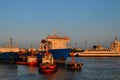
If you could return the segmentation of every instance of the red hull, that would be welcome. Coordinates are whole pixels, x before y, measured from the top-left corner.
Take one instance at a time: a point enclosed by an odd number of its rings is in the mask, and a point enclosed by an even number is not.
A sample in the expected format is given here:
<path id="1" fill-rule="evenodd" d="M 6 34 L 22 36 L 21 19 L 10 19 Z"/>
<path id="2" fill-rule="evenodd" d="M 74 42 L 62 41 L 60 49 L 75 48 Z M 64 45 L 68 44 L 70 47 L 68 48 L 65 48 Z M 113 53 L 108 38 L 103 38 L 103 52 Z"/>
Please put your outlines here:
<path id="1" fill-rule="evenodd" d="M 55 69 L 56 67 L 56 65 L 49 65 L 48 68 L 51 69 Z"/>
<path id="2" fill-rule="evenodd" d="M 37 62 L 17 62 L 17 64 L 22 65 L 24 65 L 35 66 L 37 65 Z"/>
<path id="3" fill-rule="evenodd" d="M 42 69 L 46 69 L 48 67 L 45 65 L 40 65 L 39 67 Z"/>
<path id="4" fill-rule="evenodd" d="M 32 66 L 36 66 L 37 64 L 37 62 L 29 62 L 28 65 Z"/>
<path id="5" fill-rule="evenodd" d="M 57 70 L 55 69 L 43 69 L 42 71 L 45 73 L 49 73 L 54 72 Z"/>
<path id="6" fill-rule="evenodd" d="M 56 65 L 40 65 L 39 67 L 42 72 L 46 73 L 50 73 L 56 71 Z"/>
<path id="7" fill-rule="evenodd" d="M 28 65 L 28 62 L 17 62 L 17 64 L 22 65 Z"/>

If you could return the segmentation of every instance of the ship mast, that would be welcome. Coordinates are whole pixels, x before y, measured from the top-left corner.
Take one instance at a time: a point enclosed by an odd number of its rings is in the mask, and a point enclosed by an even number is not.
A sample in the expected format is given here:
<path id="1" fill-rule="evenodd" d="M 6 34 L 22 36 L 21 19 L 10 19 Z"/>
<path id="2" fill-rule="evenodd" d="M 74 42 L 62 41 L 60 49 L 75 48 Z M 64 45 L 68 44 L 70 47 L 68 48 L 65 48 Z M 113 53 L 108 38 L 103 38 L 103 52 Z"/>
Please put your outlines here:
<path id="1" fill-rule="evenodd" d="M 77 50 L 77 41 L 75 41 L 75 47 Z"/>
<path id="2" fill-rule="evenodd" d="M 89 41 L 85 40 L 85 48 L 87 48 L 88 42 Z"/>
<path id="3" fill-rule="evenodd" d="M 13 47 L 13 40 L 14 39 L 10 38 L 10 47 Z"/>
<path id="4" fill-rule="evenodd" d="M 117 40 L 117 37 L 115 35 L 115 40 Z"/>
<path id="5" fill-rule="evenodd" d="M 56 30 L 53 30 L 53 36 L 56 36 Z"/>

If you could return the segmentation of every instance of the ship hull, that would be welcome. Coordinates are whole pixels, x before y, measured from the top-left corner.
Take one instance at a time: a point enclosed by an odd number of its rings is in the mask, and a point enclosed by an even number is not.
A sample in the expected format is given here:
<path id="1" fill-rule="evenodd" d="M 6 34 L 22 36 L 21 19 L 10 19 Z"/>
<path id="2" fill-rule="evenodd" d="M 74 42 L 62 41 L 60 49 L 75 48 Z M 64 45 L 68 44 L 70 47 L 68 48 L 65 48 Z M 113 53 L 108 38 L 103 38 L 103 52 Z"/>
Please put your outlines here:
<path id="1" fill-rule="evenodd" d="M 13 52 L 3 52 L 5 53 L 1 53 L 0 56 L 0 62 L 16 62 L 18 60 L 18 56 L 19 56 L 17 53 Z"/>
<path id="2" fill-rule="evenodd" d="M 65 48 L 67 49 L 51 49 L 47 50 L 53 55 L 54 60 L 66 60 L 69 55 L 69 54 L 71 50 L 70 48 Z M 38 60 L 41 60 L 43 54 L 41 54 L 46 52 L 44 49 L 43 51 L 39 51 L 42 53 L 38 54 L 37 55 Z"/>
<path id="3" fill-rule="evenodd" d="M 120 53 L 78 53 L 78 56 L 81 57 L 120 57 Z"/>
<path id="4" fill-rule="evenodd" d="M 54 56 L 52 57 L 56 60 L 66 60 L 69 55 L 71 49 L 69 48 L 65 49 L 50 49 L 49 52 Z"/>

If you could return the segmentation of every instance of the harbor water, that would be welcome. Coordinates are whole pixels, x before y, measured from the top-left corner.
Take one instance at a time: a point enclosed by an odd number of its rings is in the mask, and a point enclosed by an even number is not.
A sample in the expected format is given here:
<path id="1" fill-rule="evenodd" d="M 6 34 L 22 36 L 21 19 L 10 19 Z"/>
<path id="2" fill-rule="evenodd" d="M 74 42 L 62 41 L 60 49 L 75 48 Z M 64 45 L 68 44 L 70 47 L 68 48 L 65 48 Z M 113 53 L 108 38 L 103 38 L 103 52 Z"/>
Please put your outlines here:
<path id="1" fill-rule="evenodd" d="M 69 71 L 65 68 L 67 67 L 58 66 L 58 68 L 56 72 L 51 74 L 43 74 L 39 72 L 37 67 L 27 66 L 23 65 L 11 64 L 4 63 L 0 63 L 0 80 L 120 80 L 120 57 L 75 57 L 75 61 L 77 61 L 83 63 L 82 69 L 79 71 Z M 68 56 L 67 61 L 71 61 L 71 57 L 69 57 Z"/>

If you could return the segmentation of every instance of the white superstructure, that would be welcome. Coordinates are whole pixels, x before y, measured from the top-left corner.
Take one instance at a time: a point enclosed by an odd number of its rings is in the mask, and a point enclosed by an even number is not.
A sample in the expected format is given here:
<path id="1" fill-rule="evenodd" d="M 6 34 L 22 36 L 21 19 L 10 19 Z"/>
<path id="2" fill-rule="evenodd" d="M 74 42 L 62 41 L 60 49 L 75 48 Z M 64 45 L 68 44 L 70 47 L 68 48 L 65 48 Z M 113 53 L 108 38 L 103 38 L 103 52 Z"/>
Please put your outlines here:
<path id="1" fill-rule="evenodd" d="M 66 36 L 58 36 L 54 34 L 55 35 L 47 36 L 46 39 L 41 41 L 39 50 L 53 49 L 61 49 L 68 48 L 66 44 L 69 42 L 70 42 L 70 38 Z"/>
<path id="2" fill-rule="evenodd" d="M 120 53 L 120 41 L 116 40 L 118 39 L 116 37 L 115 40 L 111 43 L 111 47 L 112 51 L 114 51 Z"/>
<path id="3" fill-rule="evenodd" d="M 0 52 L 19 52 L 19 48 L 17 46 L 13 45 L 13 44 L 12 40 L 14 39 L 10 38 L 10 44 L 9 45 L 4 47 L 0 47 Z"/>

